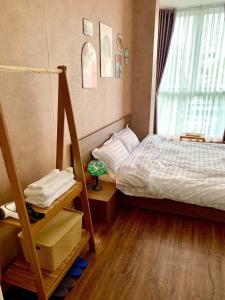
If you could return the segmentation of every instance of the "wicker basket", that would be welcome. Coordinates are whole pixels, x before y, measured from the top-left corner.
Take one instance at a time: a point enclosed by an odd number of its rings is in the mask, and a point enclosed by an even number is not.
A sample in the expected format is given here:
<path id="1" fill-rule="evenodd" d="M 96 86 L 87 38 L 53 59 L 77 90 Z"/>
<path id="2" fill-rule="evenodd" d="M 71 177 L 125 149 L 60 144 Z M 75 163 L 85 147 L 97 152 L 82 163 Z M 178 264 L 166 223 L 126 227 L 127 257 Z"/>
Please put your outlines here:
<path id="1" fill-rule="evenodd" d="M 76 245 L 81 239 L 82 217 L 83 213 L 78 211 L 62 210 L 53 218 L 35 238 L 35 243 L 40 263 L 41 268 L 45 269 L 49 271 L 54 271 L 62 262 L 68 254 Z M 26 260 L 29 261 L 22 233 L 22 231 L 19 235 L 24 254 Z"/>

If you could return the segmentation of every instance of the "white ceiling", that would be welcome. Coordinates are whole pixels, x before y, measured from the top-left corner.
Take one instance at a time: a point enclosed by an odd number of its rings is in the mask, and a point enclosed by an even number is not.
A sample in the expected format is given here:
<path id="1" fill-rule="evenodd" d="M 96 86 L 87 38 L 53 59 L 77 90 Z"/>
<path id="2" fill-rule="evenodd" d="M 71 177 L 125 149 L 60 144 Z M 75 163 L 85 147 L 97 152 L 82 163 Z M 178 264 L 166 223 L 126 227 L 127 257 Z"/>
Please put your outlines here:
<path id="1" fill-rule="evenodd" d="M 193 6 L 204 5 L 217 3 L 223 1 L 209 0 L 159 0 L 160 9 L 161 8 L 171 8 L 186 7 Z"/>

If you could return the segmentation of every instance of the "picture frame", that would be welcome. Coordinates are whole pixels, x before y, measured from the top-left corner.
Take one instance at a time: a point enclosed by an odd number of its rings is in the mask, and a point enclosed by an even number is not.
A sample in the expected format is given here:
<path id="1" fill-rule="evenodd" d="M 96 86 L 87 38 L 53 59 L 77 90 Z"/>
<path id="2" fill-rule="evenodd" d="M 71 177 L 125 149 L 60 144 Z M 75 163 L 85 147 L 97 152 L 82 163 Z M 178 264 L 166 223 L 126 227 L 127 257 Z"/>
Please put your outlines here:
<path id="1" fill-rule="evenodd" d="M 90 20 L 83 18 L 83 34 L 88 36 L 93 37 L 94 35 L 93 21 L 92 23 Z"/>
<path id="2" fill-rule="evenodd" d="M 117 41 L 116 39 L 117 47 L 118 51 L 122 52 L 124 47 L 123 44 L 123 37 L 122 33 L 118 33 L 117 36 Z"/>
<path id="3" fill-rule="evenodd" d="M 82 67 L 82 87 L 85 89 L 97 88 L 97 57 L 95 48 L 93 43 L 89 42 L 85 42 L 82 49 L 81 59 Z"/>
<path id="4" fill-rule="evenodd" d="M 113 54 L 112 56 L 113 49 L 112 30 L 113 29 L 109 26 L 101 22 L 99 23 L 100 29 L 100 63 L 101 77 L 112 77 L 113 75 Z"/>
<path id="5" fill-rule="evenodd" d="M 122 72 L 122 58 L 123 58 L 121 54 L 116 54 L 115 57 L 115 77 L 117 78 L 121 78 Z"/>
<path id="6" fill-rule="evenodd" d="M 126 48 L 124 50 L 124 59 L 125 65 L 128 65 L 129 61 L 129 50 L 130 49 Z"/>

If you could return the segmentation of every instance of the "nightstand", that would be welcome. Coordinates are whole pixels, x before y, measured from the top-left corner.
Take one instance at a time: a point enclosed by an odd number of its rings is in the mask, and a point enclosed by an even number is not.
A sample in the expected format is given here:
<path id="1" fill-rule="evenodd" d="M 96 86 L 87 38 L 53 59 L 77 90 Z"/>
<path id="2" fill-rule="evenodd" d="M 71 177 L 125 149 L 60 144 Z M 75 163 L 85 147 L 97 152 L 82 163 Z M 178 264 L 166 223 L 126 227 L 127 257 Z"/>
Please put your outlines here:
<path id="1" fill-rule="evenodd" d="M 112 219 L 113 219 L 117 212 L 118 206 L 118 196 L 115 183 L 111 182 L 108 182 L 100 181 L 101 187 L 102 185 L 102 190 L 98 191 L 94 191 L 90 189 L 87 190 L 88 192 L 89 203 L 91 212 L 92 219 L 93 223 L 102 222 L 110 223 Z M 80 210 L 81 208 L 81 204 L 80 197 L 77 197 L 74 202 L 76 209 Z"/>
<path id="2" fill-rule="evenodd" d="M 115 183 L 109 182 L 105 182 L 101 181 L 102 190 L 98 191 L 94 191 L 90 189 L 88 189 L 88 194 L 90 207 L 91 211 L 92 219 L 94 223 L 99 222 L 103 222 L 110 223 L 116 214 L 118 206 L 118 200 L 116 187 Z"/>

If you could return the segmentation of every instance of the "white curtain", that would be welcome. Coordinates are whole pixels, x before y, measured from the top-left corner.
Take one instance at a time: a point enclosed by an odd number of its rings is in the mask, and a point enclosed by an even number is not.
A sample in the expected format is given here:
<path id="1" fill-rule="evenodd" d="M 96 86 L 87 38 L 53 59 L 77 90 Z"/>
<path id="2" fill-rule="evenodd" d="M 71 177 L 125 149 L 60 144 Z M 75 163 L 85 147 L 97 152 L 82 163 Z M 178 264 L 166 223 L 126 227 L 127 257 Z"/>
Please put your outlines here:
<path id="1" fill-rule="evenodd" d="M 159 90 L 158 101 L 158 133 L 168 137 L 177 138 L 181 133 L 192 132 L 205 134 L 208 140 L 221 140 L 225 127 L 225 26 L 224 5 L 218 5 L 216 6 L 200 7 L 178 10 L 176 16 L 174 29 L 167 61 Z"/>
<path id="2" fill-rule="evenodd" d="M 4 300 L 3 297 L 2 290 L 1 289 L 1 285 L 0 288 L 0 300 Z"/>

